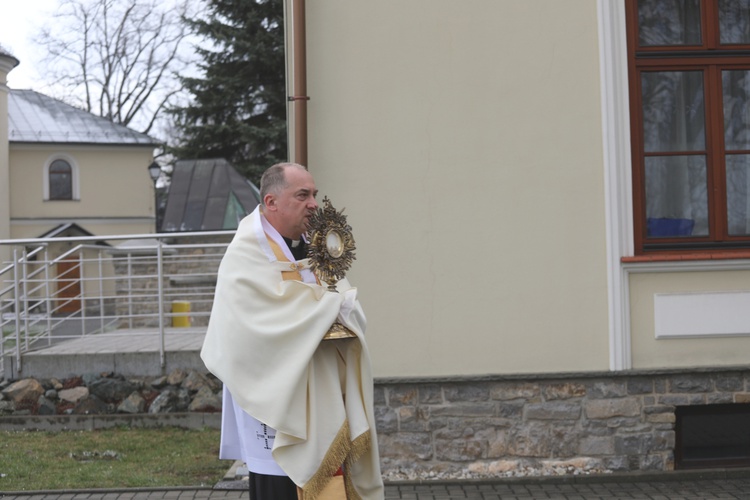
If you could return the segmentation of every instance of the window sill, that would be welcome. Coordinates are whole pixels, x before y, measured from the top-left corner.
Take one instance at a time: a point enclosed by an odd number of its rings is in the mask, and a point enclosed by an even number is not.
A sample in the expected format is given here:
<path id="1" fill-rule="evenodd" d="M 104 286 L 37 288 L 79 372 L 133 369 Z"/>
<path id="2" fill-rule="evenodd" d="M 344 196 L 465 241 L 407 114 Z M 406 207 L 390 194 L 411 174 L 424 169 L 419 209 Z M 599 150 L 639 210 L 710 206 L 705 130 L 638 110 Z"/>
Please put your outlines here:
<path id="1" fill-rule="evenodd" d="M 750 259 L 750 250 L 721 250 L 723 251 L 705 252 L 679 253 L 664 253 L 649 255 L 642 255 L 630 257 L 621 257 L 621 263 L 626 264 L 637 263 L 660 262 L 706 261 Z"/>

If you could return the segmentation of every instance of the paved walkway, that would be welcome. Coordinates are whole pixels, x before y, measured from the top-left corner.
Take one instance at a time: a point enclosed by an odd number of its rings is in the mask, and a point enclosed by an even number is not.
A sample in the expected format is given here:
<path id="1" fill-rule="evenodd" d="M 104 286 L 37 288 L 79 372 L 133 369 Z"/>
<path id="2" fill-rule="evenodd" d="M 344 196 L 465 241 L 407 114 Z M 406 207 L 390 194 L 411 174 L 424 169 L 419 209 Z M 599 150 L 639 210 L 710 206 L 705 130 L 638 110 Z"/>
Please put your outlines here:
<path id="1" fill-rule="evenodd" d="M 618 499 L 683 500 L 733 499 L 750 500 L 750 471 L 726 477 L 703 478 L 699 476 L 677 478 L 663 477 L 642 478 L 627 477 L 612 481 L 565 479 L 537 479 L 490 482 L 462 482 L 419 484 L 394 484 L 386 486 L 385 500 L 529 500 L 544 499 L 567 500 L 611 500 Z M 172 489 L 89 490 L 17 493 L 0 493 L 0 500 L 147 500 L 166 499 L 193 500 L 228 500 L 249 499 L 248 491 L 204 488 L 178 488 Z"/>

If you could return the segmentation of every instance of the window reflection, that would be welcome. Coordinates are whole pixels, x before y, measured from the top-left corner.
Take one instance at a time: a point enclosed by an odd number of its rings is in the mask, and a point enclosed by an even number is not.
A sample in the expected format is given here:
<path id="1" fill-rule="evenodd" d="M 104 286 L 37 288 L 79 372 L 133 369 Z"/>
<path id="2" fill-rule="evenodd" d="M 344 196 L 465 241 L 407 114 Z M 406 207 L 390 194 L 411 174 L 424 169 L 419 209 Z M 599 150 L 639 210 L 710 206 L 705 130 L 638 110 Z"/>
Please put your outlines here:
<path id="1" fill-rule="evenodd" d="M 638 0 L 639 46 L 699 45 L 702 43 L 701 32 L 701 16 L 699 0 Z"/>
<path id="2" fill-rule="evenodd" d="M 52 162 L 48 169 L 49 189 L 49 200 L 70 200 L 73 198 L 72 181 L 72 167 L 67 161 L 59 159 Z"/>

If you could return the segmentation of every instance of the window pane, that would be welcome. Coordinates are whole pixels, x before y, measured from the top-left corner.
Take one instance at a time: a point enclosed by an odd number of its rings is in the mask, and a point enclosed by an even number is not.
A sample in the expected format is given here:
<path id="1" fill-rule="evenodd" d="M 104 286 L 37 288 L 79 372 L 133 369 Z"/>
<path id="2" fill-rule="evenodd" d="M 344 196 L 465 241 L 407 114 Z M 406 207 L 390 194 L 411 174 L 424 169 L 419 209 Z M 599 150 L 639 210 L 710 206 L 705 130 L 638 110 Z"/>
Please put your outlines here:
<path id="1" fill-rule="evenodd" d="M 645 167 L 646 189 L 647 237 L 708 236 L 708 219 L 706 163 L 704 156 L 664 156 L 646 158 Z"/>
<path id="2" fill-rule="evenodd" d="M 727 206 L 728 230 L 730 235 L 750 235 L 750 155 L 726 155 Z"/>
<path id="3" fill-rule="evenodd" d="M 699 0 L 638 0 L 639 46 L 693 45 L 701 45 L 700 4 Z"/>
<path id="4" fill-rule="evenodd" d="M 750 0 L 719 0 L 719 17 L 720 43 L 725 44 L 750 44 Z"/>
<path id="5" fill-rule="evenodd" d="M 750 71 L 744 70 L 724 70 L 722 74 L 723 100 L 725 139 L 725 149 L 729 150 L 750 149 Z"/>
<path id="6" fill-rule="evenodd" d="M 55 160 L 50 166 L 48 171 L 49 183 L 49 198 L 52 200 L 72 200 L 72 168 L 65 160 Z"/>
<path id="7" fill-rule="evenodd" d="M 645 152 L 662 152 L 701 151 L 705 149 L 703 74 L 701 71 L 673 71 L 669 72 L 642 72 L 642 91 L 644 146 Z"/>

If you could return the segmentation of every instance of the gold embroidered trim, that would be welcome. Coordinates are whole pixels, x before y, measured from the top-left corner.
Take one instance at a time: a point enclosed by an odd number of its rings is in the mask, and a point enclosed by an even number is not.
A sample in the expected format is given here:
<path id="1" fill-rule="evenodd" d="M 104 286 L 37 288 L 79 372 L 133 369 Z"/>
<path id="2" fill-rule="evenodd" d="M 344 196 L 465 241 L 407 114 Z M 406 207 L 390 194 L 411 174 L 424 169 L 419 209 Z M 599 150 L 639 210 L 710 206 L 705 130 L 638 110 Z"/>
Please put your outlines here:
<path id="1" fill-rule="evenodd" d="M 357 437 L 354 441 L 350 441 L 350 432 L 348 421 L 345 421 L 335 438 L 316 473 L 305 485 L 303 489 L 303 500 L 315 500 L 343 464 L 344 468 L 344 482 L 348 500 L 362 500 L 355 490 L 351 476 L 351 465 L 369 451 L 371 444 L 371 439 L 369 431 Z"/>

